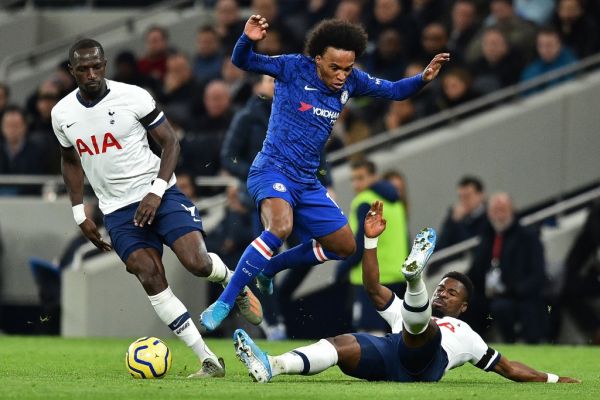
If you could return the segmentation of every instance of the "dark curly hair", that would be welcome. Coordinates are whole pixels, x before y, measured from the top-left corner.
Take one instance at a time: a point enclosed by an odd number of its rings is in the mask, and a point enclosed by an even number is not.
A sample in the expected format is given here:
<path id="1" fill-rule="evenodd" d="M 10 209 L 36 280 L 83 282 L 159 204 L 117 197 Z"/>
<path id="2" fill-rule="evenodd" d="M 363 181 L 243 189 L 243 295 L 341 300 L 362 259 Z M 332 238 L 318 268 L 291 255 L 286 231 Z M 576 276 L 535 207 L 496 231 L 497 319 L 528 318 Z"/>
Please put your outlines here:
<path id="1" fill-rule="evenodd" d="M 305 52 L 313 58 L 319 55 L 323 55 L 327 47 L 331 47 L 350 51 L 354 51 L 356 58 L 360 57 L 365 51 L 367 44 L 367 35 L 364 29 L 359 25 L 352 24 L 346 21 L 334 19 L 329 19 L 321 22 L 313 28 L 308 37 L 305 48 Z"/>

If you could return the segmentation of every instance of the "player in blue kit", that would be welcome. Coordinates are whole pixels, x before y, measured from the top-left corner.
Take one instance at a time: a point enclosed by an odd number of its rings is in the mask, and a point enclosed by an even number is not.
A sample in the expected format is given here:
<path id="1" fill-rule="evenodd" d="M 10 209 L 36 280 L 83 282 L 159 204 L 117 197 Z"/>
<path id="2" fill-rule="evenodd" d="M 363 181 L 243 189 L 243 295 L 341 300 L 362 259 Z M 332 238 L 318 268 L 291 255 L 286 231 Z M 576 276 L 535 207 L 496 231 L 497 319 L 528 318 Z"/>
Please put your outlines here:
<path id="1" fill-rule="evenodd" d="M 247 248 L 241 258 L 230 282 L 218 300 L 201 314 L 201 324 L 209 330 L 214 330 L 230 312 L 239 290 L 256 277 L 261 291 L 272 293 L 272 276 L 283 269 L 318 264 L 330 259 L 343 259 L 354 253 L 356 245 L 353 234 L 343 213 L 316 178 L 321 152 L 342 109 L 350 97 L 359 96 L 381 97 L 392 100 L 403 100 L 418 92 L 425 84 L 437 76 L 443 64 L 449 60 L 449 53 L 437 54 L 422 74 L 395 82 L 376 78 L 354 68 L 355 59 L 364 53 L 368 37 L 362 27 L 340 20 L 326 20 L 317 25 L 310 34 L 306 44 L 307 56 L 296 54 L 271 57 L 253 53 L 253 43 L 267 37 L 268 22 L 259 15 L 251 15 L 234 49 L 232 57 L 233 63 L 242 69 L 275 77 L 275 94 L 266 139 L 249 172 L 247 187 L 257 206 L 265 230 Z M 278 255 L 273 256 L 293 229 L 302 237 L 303 243 Z"/>

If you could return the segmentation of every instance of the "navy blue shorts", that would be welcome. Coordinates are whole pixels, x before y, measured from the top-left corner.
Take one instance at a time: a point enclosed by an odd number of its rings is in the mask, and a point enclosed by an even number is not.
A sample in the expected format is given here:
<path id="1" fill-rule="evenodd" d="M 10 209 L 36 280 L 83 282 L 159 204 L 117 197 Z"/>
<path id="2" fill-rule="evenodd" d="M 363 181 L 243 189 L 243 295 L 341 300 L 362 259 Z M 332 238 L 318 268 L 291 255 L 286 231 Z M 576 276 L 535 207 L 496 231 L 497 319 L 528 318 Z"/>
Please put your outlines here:
<path id="1" fill-rule="evenodd" d="M 448 361 L 447 355 L 441 345 L 441 333 L 439 329 L 433 340 L 421 347 L 415 348 L 410 348 L 405 345 L 402 338 L 402 334 L 389 334 L 383 337 L 379 337 L 362 333 L 353 334 L 356 338 L 361 348 L 361 355 L 358 367 L 355 371 L 349 374 L 354 377 L 371 381 L 423 382 L 437 382 L 443 377 Z"/>
<path id="2" fill-rule="evenodd" d="M 345 226 L 348 222 L 341 208 L 335 203 L 321 183 L 316 179 L 311 183 L 307 184 L 294 181 L 278 171 L 251 169 L 247 182 L 247 188 L 257 207 L 260 211 L 260 202 L 267 198 L 281 198 L 288 202 L 293 209 L 294 217 L 294 231 L 303 242 L 313 238 L 319 238 L 335 232 Z"/>
<path id="3" fill-rule="evenodd" d="M 202 223 L 198 211 L 194 205 L 175 185 L 165 191 L 152 225 L 147 224 L 143 227 L 135 227 L 133 220 L 139 202 L 133 203 L 104 216 L 104 222 L 111 239 L 113 247 L 123 262 L 126 262 L 130 254 L 134 251 L 141 248 L 155 248 L 162 256 L 163 244 L 170 246 L 180 237 L 192 231 L 199 231 L 204 235 Z"/>

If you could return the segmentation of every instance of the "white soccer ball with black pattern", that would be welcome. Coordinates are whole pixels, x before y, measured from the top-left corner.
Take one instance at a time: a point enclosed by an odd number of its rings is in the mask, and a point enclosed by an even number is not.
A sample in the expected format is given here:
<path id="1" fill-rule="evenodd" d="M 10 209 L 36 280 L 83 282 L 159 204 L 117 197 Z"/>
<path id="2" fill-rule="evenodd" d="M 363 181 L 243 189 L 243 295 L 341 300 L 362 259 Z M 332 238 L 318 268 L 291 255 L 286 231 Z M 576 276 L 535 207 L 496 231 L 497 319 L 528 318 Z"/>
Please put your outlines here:
<path id="1" fill-rule="evenodd" d="M 155 337 L 143 337 L 131 343 L 126 354 L 126 367 L 131 376 L 137 379 L 154 379 L 164 377 L 170 369 L 172 360 L 172 355 L 167 345 L 161 340 Z"/>

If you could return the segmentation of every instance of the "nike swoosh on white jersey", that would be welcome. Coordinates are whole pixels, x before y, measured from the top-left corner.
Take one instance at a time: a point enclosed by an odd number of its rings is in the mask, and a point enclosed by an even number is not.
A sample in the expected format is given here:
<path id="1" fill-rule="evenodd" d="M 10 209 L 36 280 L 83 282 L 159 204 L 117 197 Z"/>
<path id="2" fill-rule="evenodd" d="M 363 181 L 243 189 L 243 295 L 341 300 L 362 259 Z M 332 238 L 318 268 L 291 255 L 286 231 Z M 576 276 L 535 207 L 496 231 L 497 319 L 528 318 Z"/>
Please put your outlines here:
<path id="1" fill-rule="evenodd" d="M 310 91 L 314 91 L 318 90 L 317 88 L 313 88 L 308 86 L 309 85 L 305 85 L 304 90 Z"/>

